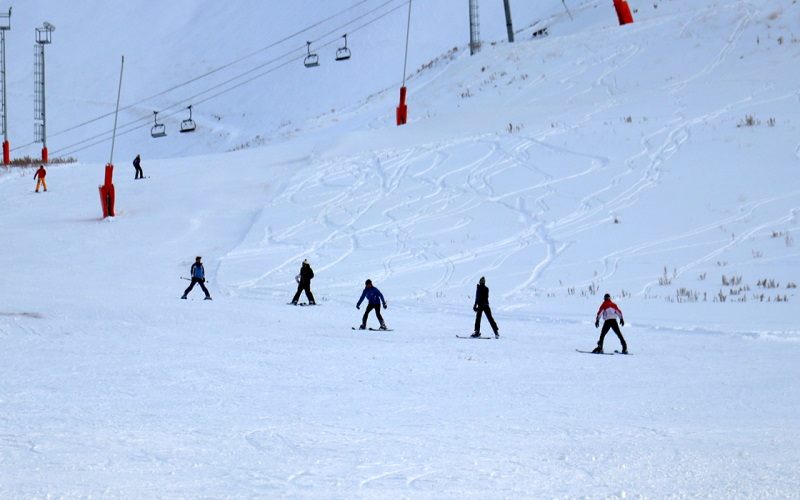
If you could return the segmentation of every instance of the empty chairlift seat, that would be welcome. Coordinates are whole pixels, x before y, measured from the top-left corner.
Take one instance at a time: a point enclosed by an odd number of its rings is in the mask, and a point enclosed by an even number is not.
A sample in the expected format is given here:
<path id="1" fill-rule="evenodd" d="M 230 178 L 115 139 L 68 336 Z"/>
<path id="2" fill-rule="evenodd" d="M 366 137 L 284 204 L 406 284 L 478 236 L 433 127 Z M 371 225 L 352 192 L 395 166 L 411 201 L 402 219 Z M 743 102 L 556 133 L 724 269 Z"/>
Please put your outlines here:
<path id="1" fill-rule="evenodd" d="M 192 107 L 191 104 L 188 108 L 190 113 L 190 115 L 188 119 L 182 121 L 180 127 L 180 132 L 183 133 L 191 132 L 195 131 L 196 127 L 196 123 L 192 120 Z"/>
<path id="2" fill-rule="evenodd" d="M 305 57 L 304 62 L 305 67 L 310 68 L 314 67 L 319 66 L 319 59 L 317 55 L 310 52 L 310 48 L 311 42 L 307 41 L 307 47 L 308 55 Z"/>
<path id="3" fill-rule="evenodd" d="M 351 56 L 351 52 L 347 46 L 347 34 L 343 35 L 344 41 L 344 46 L 339 48 L 336 52 L 335 60 L 338 61 L 348 60 Z"/>
<path id="4" fill-rule="evenodd" d="M 154 125 L 151 129 L 151 135 L 153 138 L 157 138 L 166 136 L 166 129 L 164 124 L 158 123 L 157 118 L 157 111 L 154 111 Z"/>

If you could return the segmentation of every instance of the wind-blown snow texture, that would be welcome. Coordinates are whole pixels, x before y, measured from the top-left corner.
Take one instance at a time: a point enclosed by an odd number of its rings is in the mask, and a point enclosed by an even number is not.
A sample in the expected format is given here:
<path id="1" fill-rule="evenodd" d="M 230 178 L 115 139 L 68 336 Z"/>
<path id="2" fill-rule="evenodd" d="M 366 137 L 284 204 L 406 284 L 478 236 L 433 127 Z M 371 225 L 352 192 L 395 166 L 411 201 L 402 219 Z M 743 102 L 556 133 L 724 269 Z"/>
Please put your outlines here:
<path id="1" fill-rule="evenodd" d="M 98 194 L 108 142 L 84 151 L 92 161 L 48 168 L 48 193 L 34 193 L 33 170 L 7 169 L 0 176 L 1 296 L 0 313 L 0 498 L 799 498 L 800 426 L 798 297 L 800 181 L 798 5 L 793 1 L 633 2 L 635 24 L 619 28 L 611 1 L 567 2 L 574 21 L 557 1 L 520 13 L 516 44 L 485 33 L 483 51 L 470 58 L 461 34 L 455 42 L 442 25 L 439 53 L 460 47 L 409 79 L 410 124 L 394 127 L 397 82 L 386 69 L 351 96 L 345 75 L 286 69 L 270 81 L 290 91 L 279 108 L 293 124 L 276 132 L 271 119 L 226 116 L 212 133 L 209 118 L 277 93 L 257 86 L 207 102 L 196 137 L 172 132 L 167 143 L 148 138 L 147 127 L 118 138 L 116 167 L 117 217 L 102 220 Z M 115 89 L 113 65 L 122 50 L 130 60 L 151 47 L 149 41 L 112 36 L 102 45 L 73 36 L 73 71 L 103 84 L 54 94 L 50 116 L 64 128 L 89 119 L 114 100 L 90 104 L 86 95 Z M 177 49 L 156 39 L 174 60 L 163 83 L 187 80 L 198 66 L 216 67 L 248 50 L 180 30 Z M 594 347 L 599 332 L 592 326 L 603 293 L 611 293 L 626 316 L 624 332 L 633 356 L 596 356 L 574 352 Z M 481 343 L 454 337 L 472 332 L 475 284 L 485 275 L 502 338 Z M 383 291 L 389 306 L 384 315 L 393 332 L 352 331 L 363 313 L 354 307 L 368 277 Z M 166 9 L 163 20 L 129 6 L 130 25 L 169 24 L 186 11 L 204 29 L 226 8 L 184 2 Z M 317 276 L 311 283 L 320 307 L 287 307 L 302 260 L 308 258 Z M 201 290 L 179 301 L 194 256 L 202 254 L 214 301 L 202 301 Z M 128 102 L 156 93 L 158 76 L 132 73 L 124 83 Z M 47 19 L 58 27 L 52 49 L 70 25 L 104 20 L 104 7 L 92 18 L 80 9 Z M 261 17 L 280 16 L 300 27 L 338 10 L 280 13 L 252 4 Z M 267 145 L 231 152 L 225 135 L 271 137 Z M 377 38 L 357 56 L 371 64 L 387 53 Z M 147 179 L 134 181 L 130 160 L 139 152 Z M 443 18 L 419 16 L 428 36 Z M 385 18 L 384 28 L 406 21 L 403 9 Z M 14 14 L 14 30 L 27 29 L 22 5 Z M 323 84 L 325 89 L 301 102 L 294 96 Z M 327 99 L 339 92 L 348 98 L 330 111 Z M 549 37 L 530 37 L 547 25 Z M 619 348 L 612 333 L 605 350 Z"/>

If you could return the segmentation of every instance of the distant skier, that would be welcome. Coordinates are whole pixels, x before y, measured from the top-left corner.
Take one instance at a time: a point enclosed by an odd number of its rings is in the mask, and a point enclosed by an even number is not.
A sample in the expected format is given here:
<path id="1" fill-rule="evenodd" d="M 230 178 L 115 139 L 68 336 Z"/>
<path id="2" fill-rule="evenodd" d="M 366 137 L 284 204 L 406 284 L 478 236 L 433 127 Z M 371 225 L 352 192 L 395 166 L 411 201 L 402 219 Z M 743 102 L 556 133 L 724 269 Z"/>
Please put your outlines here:
<path id="1" fill-rule="evenodd" d="M 310 305 L 316 305 L 315 300 L 310 288 L 310 282 L 314 277 L 314 273 L 310 265 L 307 260 L 304 260 L 301 266 L 300 272 L 297 276 L 296 279 L 298 283 L 298 288 L 291 302 L 293 305 L 297 305 L 301 292 L 305 291 L 305 293 Z"/>
<path id="2" fill-rule="evenodd" d="M 596 353 L 603 353 L 603 347 L 604 339 L 610 328 L 614 330 L 621 343 L 623 354 L 628 354 L 626 342 L 620 330 L 620 325 L 624 326 L 624 321 L 622 312 L 615 303 L 611 301 L 611 296 L 605 293 L 604 300 L 599 309 L 596 318 L 595 326 L 600 327 L 600 318 L 602 317 L 604 321 L 597 347 L 591 352 Z M 616 320 L 619 319 L 619 326 Z"/>
<path id="3" fill-rule="evenodd" d="M 142 169 L 140 165 L 141 162 L 140 155 L 137 155 L 135 159 L 133 161 L 133 165 L 135 168 L 135 179 L 142 179 L 144 178 Z"/>
<path id="4" fill-rule="evenodd" d="M 382 302 L 384 308 L 388 308 L 386 302 L 380 290 L 373 286 L 371 280 L 367 279 L 365 283 L 365 288 L 360 298 L 357 303 L 357 309 L 359 309 L 362 302 L 366 297 L 368 305 L 362 319 L 362 322 L 359 329 L 363 330 L 366 329 L 367 321 L 369 313 L 374 310 L 379 321 L 381 330 L 387 330 L 386 326 L 380 311 Z"/>
<path id="5" fill-rule="evenodd" d="M 201 262 L 201 257 L 197 255 L 195 263 L 190 267 L 191 282 L 190 286 L 185 291 L 181 298 L 182 299 L 187 299 L 187 295 L 193 288 L 198 283 L 205 294 L 205 300 L 212 300 L 208 290 L 204 284 L 205 280 L 204 266 Z"/>
<path id="6" fill-rule="evenodd" d="M 43 165 L 40 165 L 39 169 L 35 172 L 34 178 L 37 182 L 35 190 L 38 194 L 40 186 L 43 187 L 45 192 L 47 191 L 47 187 L 45 179 L 47 173 Z"/>
<path id="7" fill-rule="evenodd" d="M 481 336 L 480 328 L 482 316 L 485 312 L 487 318 L 496 338 L 499 338 L 499 330 L 497 325 L 493 318 L 489 302 L 489 289 L 485 285 L 485 277 L 481 277 L 477 286 L 474 306 L 473 309 L 476 313 L 475 325 L 474 332 L 471 336 L 476 338 Z"/>

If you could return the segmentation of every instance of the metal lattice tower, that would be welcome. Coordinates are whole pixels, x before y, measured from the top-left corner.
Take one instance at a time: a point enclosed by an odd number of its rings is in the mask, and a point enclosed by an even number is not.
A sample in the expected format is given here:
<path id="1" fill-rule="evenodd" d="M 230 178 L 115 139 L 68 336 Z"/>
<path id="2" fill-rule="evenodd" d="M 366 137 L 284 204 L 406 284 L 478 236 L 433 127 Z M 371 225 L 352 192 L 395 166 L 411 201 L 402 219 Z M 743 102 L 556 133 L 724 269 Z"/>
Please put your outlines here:
<path id="1" fill-rule="evenodd" d="M 45 68 L 44 45 L 35 45 L 34 50 L 34 142 L 40 142 L 45 143 Z"/>
<path id="2" fill-rule="evenodd" d="M 11 15 L 11 8 L 9 8 L 8 14 L 0 14 L 0 92 L 2 95 L 0 99 L 0 125 L 5 142 L 8 142 L 7 111 L 6 76 L 6 51 L 5 34 L 11 27 L 10 21 Z"/>
<path id="3" fill-rule="evenodd" d="M 469 0 L 470 20 L 470 55 L 473 55 L 480 51 L 481 45 L 479 34 L 478 2 L 478 0 Z"/>
<path id="4" fill-rule="evenodd" d="M 45 22 L 43 27 L 36 29 L 37 45 L 34 46 L 34 58 L 35 62 L 34 73 L 34 142 L 41 142 L 43 145 L 43 151 L 46 151 L 46 117 L 45 94 L 45 45 L 51 43 L 51 34 L 56 28 L 49 23 Z"/>

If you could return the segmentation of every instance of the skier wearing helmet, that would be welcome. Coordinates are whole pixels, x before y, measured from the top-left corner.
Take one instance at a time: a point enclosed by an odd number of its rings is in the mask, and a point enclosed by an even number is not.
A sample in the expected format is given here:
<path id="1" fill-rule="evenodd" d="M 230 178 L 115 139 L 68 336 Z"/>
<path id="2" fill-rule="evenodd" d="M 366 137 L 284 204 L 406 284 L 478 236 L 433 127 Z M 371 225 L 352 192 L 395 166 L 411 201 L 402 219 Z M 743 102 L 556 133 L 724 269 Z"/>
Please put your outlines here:
<path id="1" fill-rule="evenodd" d="M 611 299 L 610 294 L 604 294 L 604 301 L 601 305 L 597 313 L 595 324 L 596 328 L 600 326 L 600 318 L 602 317 L 604 321 L 597 347 L 591 352 L 599 354 L 603 353 L 603 345 L 604 339 L 609 330 L 613 329 L 620 341 L 622 346 L 621 354 L 628 354 L 626 342 L 620 330 L 620 326 L 624 326 L 623 314 L 616 304 Z M 619 325 L 617 321 L 619 318 Z"/>

